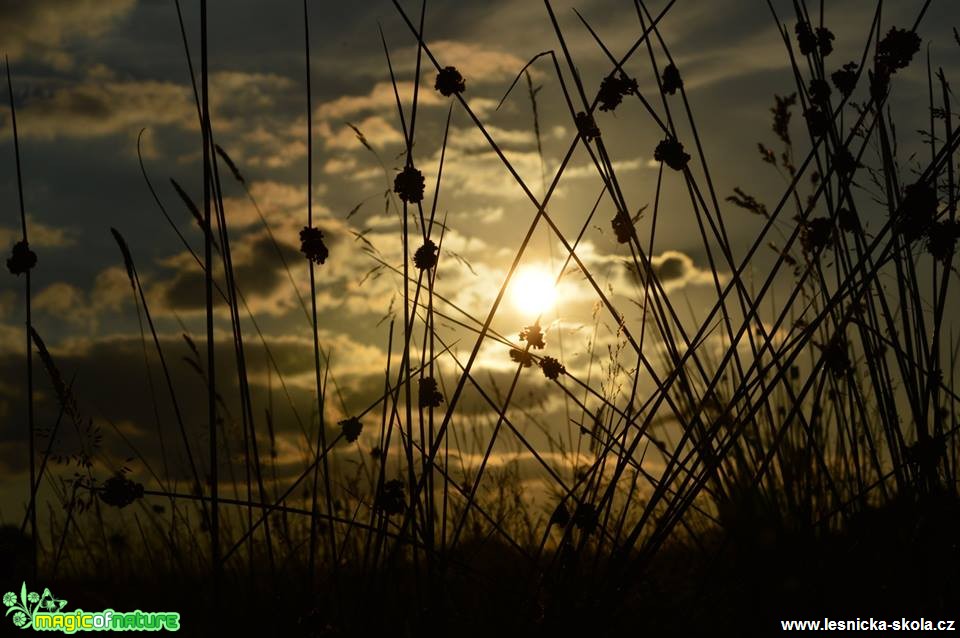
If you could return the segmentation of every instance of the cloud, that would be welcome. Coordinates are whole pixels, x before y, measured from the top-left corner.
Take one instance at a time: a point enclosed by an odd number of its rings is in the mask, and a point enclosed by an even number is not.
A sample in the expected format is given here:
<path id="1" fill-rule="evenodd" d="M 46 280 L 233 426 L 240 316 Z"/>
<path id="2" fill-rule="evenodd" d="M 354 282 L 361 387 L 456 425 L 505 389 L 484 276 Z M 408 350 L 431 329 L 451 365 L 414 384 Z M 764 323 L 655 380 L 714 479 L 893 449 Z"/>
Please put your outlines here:
<path id="1" fill-rule="evenodd" d="M 713 273 L 708 269 L 700 269 L 690 256 L 678 250 L 667 250 L 651 258 L 652 270 L 667 293 L 688 285 L 713 284 Z M 622 266 L 624 267 L 613 271 L 613 286 L 620 291 L 631 289 L 636 283 L 642 287 L 642 279 L 638 277 L 632 261 L 619 254 L 601 252 L 592 241 L 583 241 L 577 249 L 577 255 L 588 269 Z M 729 279 L 728 273 L 719 273 L 719 280 L 723 282 Z"/>
<path id="2" fill-rule="evenodd" d="M 294 306 L 295 296 L 291 294 L 276 294 L 281 287 L 289 287 L 280 256 L 289 264 L 300 266 L 303 258 L 292 244 L 279 240 L 275 247 L 265 232 L 257 232 L 231 243 L 234 279 L 253 313 L 285 314 Z M 199 313 L 205 309 L 205 276 L 192 258 L 185 259 L 167 260 L 167 265 L 177 268 L 173 275 L 150 284 L 148 298 L 153 306 L 154 299 L 158 302 L 151 310 L 163 314 L 172 312 L 185 313 Z M 222 272 L 222 265 L 217 265 L 216 281 L 222 290 L 227 290 L 225 279 Z M 214 293 L 214 305 L 223 313 L 227 312 L 224 297 Z"/>
<path id="3" fill-rule="evenodd" d="M 73 58 L 62 49 L 70 42 L 79 38 L 95 39 L 100 37 L 120 19 L 128 14 L 135 4 L 135 0 L 54 0 L 32 1 L 7 0 L 0 3 L 0 41 L 4 42 L 4 51 L 13 60 L 29 57 L 60 68 L 69 68 Z"/>
<path id="4" fill-rule="evenodd" d="M 491 125 L 485 127 L 492 139 L 502 148 L 518 148 L 522 149 L 531 148 L 535 145 L 536 139 L 533 132 L 528 130 L 504 129 Z M 448 149 L 456 149 L 466 151 L 486 150 L 490 148 L 490 143 L 477 127 L 471 127 L 466 129 L 456 128 L 450 131 L 448 143 Z"/>
<path id="5" fill-rule="evenodd" d="M 642 168 L 659 167 L 659 163 L 652 159 L 644 161 L 641 157 L 630 160 L 616 160 L 612 161 L 612 166 L 616 174 L 636 171 Z M 567 167 L 564 171 L 562 178 L 569 179 L 577 179 L 591 177 L 601 178 L 595 165 L 593 163 Z"/>
<path id="6" fill-rule="evenodd" d="M 119 133 L 134 133 L 143 127 L 182 124 L 196 118 L 192 96 L 186 86 L 154 80 L 138 81 L 89 81 L 60 88 L 46 95 L 26 101 L 18 111 L 18 124 L 24 137 L 48 140 L 60 137 L 89 138 Z"/>
<path id="7" fill-rule="evenodd" d="M 713 274 L 710 270 L 697 268 L 691 257 L 684 253 L 673 250 L 668 250 L 657 256 L 652 257 L 651 262 L 654 273 L 657 277 L 666 292 L 681 288 L 688 285 L 705 284 L 713 284 Z M 727 279 L 726 275 L 720 275 L 721 282 Z"/>
<path id="8" fill-rule="evenodd" d="M 441 195 L 462 196 L 479 196 L 490 199 L 527 199 L 520 186 L 494 151 L 476 152 L 467 152 L 456 149 L 448 149 L 444 162 Z M 540 158 L 535 150 L 518 150 L 504 149 L 504 155 L 524 181 L 529 184 L 539 183 L 541 166 Z M 426 178 L 428 192 L 432 187 L 431 176 L 435 177 L 439 169 L 439 150 L 427 161 L 418 166 Z"/>
<path id="9" fill-rule="evenodd" d="M 322 168 L 323 172 L 329 175 L 338 175 L 352 172 L 357 168 L 358 164 L 356 158 L 349 156 L 334 157 L 327 160 Z"/>
<path id="10" fill-rule="evenodd" d="M 736 78 L 761 72 L 789 68 L 789 59 L 783 48 L 782 41 L 766 30 L 744 37 L 736 46 L 722 47 L 714 47 L 681 57 L 676 61 L 683 78 L 685 89 L 689 91 Z"/>
<path id="11" fill-rule="evenodd" d="M 33 307 L 36 312 L 90 331 L 95 331 L 104 313 L 121 311 L 130 299 L 132 294 L 128 277 L 125 270 L 119 267 L 109 267 L 97 275 L 89 292 L 67 282 L 54 282 L 36 293 L 33 299 Z"/>
<path id="12" fill-rule="evenodd" d="M 250 194 L 260 207 L 260 211 L 269 222 L 272 228 L 287 228 L 306 220 L 306 208 L 307 194 L 305 185 L 296 185 L 285 182 L 270 180 L 260 180 L 247 184 Z M 224 197 L 224 207 L 228 222 L 232 231 L 262 225 L 256 208 L 248 195 L 244 195 Z M 325 189 L 322 185 L 314 185 L 314 196 L 322 195 Z M 315 201 L 315 212 L 326 210 Z"/>
<path id="13" fill-rule="evenodd" d="M 197 130 L 199 126 L 193 92 L 189 85 L 157 80 L 130 80 L 117 78 L 107 68 L 95 67 L 84 77 L 72 83 L 43 91 L 26 99 L 18 110 L 18 126 L 23 137 L 47 140 L 63 137 L 83 139 L 118 134 L 136 135 L 142 128 L 173 126 L 186 130 Z M 250 128 L 249 120 L 259 113 L 269 117 L 280 94 L 293 90 L 294 84 L 286 78 L 276 75 L 226 71 L 211 74 L 211 108 L 215 126 L 220 133 L 229 133 L 243 125 L 242 132 Z M 247 139 L 256 142 L 274 142 L 274 137 L 265 132 L 258 138 L 247 133 Z"/>
<path id="14" fill-rule="evenodd" d="M 370 115 L 354 125 L 362 133 L 365 140 L 373 147 L 379 149 L 392 144 L 402 144 L 405 140 L 400 131 L 383 117 L 378 115 Z M 317 126 L 317 132 L 324 141 L 327 148 L 353 150 L 362 149 L 363 146 L 354 130 L 345 124 L 339 125 L 324 121 L 320 121 Z"/>
<path id="15" fill-rule="evenodd" d="M 490 48 L 481 44 L 465 41 L 441 40 L 427 43 L 430 50 L 442 66 L 455 66 L 466 79 L 468 92 L 473 84 L 482 84 L 513 80 L 527 62 L 512 53 Z M 416 60 L 416 49 L 412 48 L 402 53 L 401 60 Z M 432 89 L 435 73 L 424 73 Z M 400 66 L 405 71 L 413 71 L 414 66 Z M 532 75 L 538 73 L 534 68 Z"/>
<path id="16" fill-rule="evenodd" d="M 364 114 L 395 110 L 397 103 L 392 82 L 377 82 L 367 95 L 345 95 L 328 102 L 323 103 L 316 107 L 315 116 L 318 120 L 341 119 L 351 118 L 359 114 Z M 436 91 L 431 90 L 421 87 L 418 97 L 418 106 L 437 106 L 445 103 Z M 412 104 L 413 82 L 397 82 L 397 89 L 404 107 Z"/>
<path id="17" fill-rule="evenodd" d="M 27 214 L 27 222 L 29 243 L 32 248 L 58 248 L 70 246 L 75 243 L 74 233 L 66 229 L 49 226 L 35 220 L 33 215 Z M 21 239 L 21 227 L 0 227 L 0 248 L 5 249 Z"/>

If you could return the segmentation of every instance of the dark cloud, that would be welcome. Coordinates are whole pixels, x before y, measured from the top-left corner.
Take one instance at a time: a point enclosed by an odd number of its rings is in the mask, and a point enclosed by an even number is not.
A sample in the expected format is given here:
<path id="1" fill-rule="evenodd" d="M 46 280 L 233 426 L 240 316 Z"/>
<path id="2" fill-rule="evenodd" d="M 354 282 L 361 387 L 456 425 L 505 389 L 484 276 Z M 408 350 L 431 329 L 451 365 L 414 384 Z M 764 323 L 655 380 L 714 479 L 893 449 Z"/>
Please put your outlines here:
<path id="1" fill-rule="evenodd" d="M 28 56 L 61 68 L 70 66 L 73 60 L 64 46 L 77 40 L 95 38 L 101 35 L 132 10 L 136 0 L 45 0 L 41 2 L 25 2 L 18 0 L 2 0 L 0 4 L 0 41 L 4 42 L 5 52 L 14 60 Z"/>

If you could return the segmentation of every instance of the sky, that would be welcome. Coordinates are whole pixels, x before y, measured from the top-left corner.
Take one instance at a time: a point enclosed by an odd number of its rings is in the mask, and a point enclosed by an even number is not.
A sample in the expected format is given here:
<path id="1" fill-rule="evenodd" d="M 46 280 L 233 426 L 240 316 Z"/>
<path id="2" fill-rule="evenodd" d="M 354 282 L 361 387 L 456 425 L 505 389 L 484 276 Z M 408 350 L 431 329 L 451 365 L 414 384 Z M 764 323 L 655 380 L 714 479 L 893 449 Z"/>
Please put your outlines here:
<path id="1" fill-rule="evenodd" d="M 203 275 L 164 217 L 141 172 L 138 154 L 163 207 L 194 251 L 202 251 L 202 234 L 169 180 L 174 179 L 199 203 L 202 191 L 200 132 L 175 4 L 166 0 L 0 0 L 0 46 L 11 65 L 21 145 L 25 205 L 39 265 L 33 272 L 34 323 L 78 399 L 81 412 L 105 432 L 102 473 L 137 455 L 137 476 L 161 471 L 183 478 L 186 471 L 177 442 L 154 354 L 144 352 L 138 308 L 110 228 L 116 228 L 128 242 L 196 444 L 202 445 L 205 394 L 189 341 L 203 346 Z M 209 5 L 210 97 L 214 135 L 245 177 L 249 192 L 224 174 L 224 202 L 238 284 L 283 377 L 282 388 L 248 317 L 243 324 L 250 351 L 250 375 L 259 412 L 273 406 L 281 471 L 294 475 L 304 459 L 302 425 L 312 423 L 314 381 L 310 325 L 300 300 L 309 298 L 307 269 L 296 235 L 306 223 L 307 130 L 302 5 L 299 1 L 210 0 Z M 408 122 L 415 75 L 416 41 L 391 2 L 379 0 L 359 3 L 310 2 L 314 214 L 330 245 L 330 259 L 316 271 L 320 345 L 329 352 L 337 397 L 326 406 L 328 423 L 359 413 L 382 393 L 390 317 L 402 318 L 402 279 L 377 262 L 399 267 L 403 260 L 397 199 L 385 195 L 404 160 L 404 142 L 380 30 L 388 48 Z M 757 142 L 775 146 L 769 111 L 774 95 L 796 92 L 785 46 L 765 1 L 678 1 L 662 19 L 662 34 L 681 73 L 719 198 L 741 186 L 773 206 L 785 183 L 758 159 Z M 525 79 L 496 107 L 519 72 L 540 51 L 561 51 L 545 5 L 530 1 L 431 1 L 426 10 L 425 41 L 441 64 L 456 66 L 466 79 L 465 99 L 537 198 L 576 134 L 553 68 L 546 56 L 532 65 L 543 156 L 538 153 L 529 94 Z M 475 317 L 484 318 L 536 210 L 461 107 L 433 90 L 434 69 L 425 67 L 421 79 L 413 160 L 426 176 L 427 204 L 432 204 L 447 115 L 450 125 L 436 212 L 446 226 L 436 291 Z M 25 429 L 23 280 L 4 274 L 0 284 L 0 519 L 22 507 Z M 714 279 L 681 178 L 666 170 L 653 255 L 662 282 L 691 325 L 715 298 Z M 642 32 L 632 1 L 558 0 L 552 5 L 588 95 L 592 95 L 611 66 L 573 9 L 577 9 L 618 58 Z M 591 349 L 604 359 L 622 339 L 582 275 L 565 275 L 549 312 L 550 349 L 572 372 L 588 375 Z M 637 99 L 597 118 L 632 213 L 652 204 L 660 170 L 652 154 L 661 135 Z M 904 137 L 925 126 L 926 59 L 950 75 L 960 61 L 952 30 L 960 15 L 950 2 L 934 1 L 923 19 L 923 59 L 898 77 L 890 108 L 902 115 Z M 603 199 L 576 252 L 626 309 L 636 290 L 623 261 L 630 256 L 611 234 L 612 203 Z M 576 151 L 547 210 L 568 241 L 575 239 L 603 186 L 582 148 Z M 829 3 L 823 20 L 837 36 L 830 68 L 860 57 L 874 3 L 849 0 Z M 5 99 L 0 121 L 0 246 L 7 251 L 19 237 L 15 165 L 9 115 Z M 567 436 L 562 399 L 546 391 L 542 379 L 525 377 L 518 392 L 518 419 L 548 420 Z M 234 421 L 239 412 L 226 305 L 218 306 L 217 323 L 220 389 Z M 564 254 L 563 245 L 540 225 L 521 264 L 529 272 L 558 276 Z M 502 391 L 513 371 L 505 345 L 489 343 L 481 349 L 477 376 Z M 511 293 L 491 325 L 516 343 L 517 332 L 533 320 L 522 289 Z M 744 254 L 761 220 L 723 202 L 734 255 Z M 662 114 L 647 50 L 642 47 L 625 67 Z M 57 416 L 51 384 L 38 362 L 38 423 L 47 428 Z M 886 5 L 883 28 L 910 26 L 922 3 L 914 0 Z M 199 60 L 198 2 L 181 3 L 194 66 Z M 461 362 L 474 344 L 474 334 L 437 319 Z M 776 0 L 772 4 L 792 35 L 792 3 Z M 446 384 L 454 384 L 459 370 L 449 357 L 440 365 Z M 478 394 L 463 405 L 481 418 L 487 408 Z M 771 250 L 752 264 L 760 273 L 775 255 Z M 501 458 L 524 458 L 518 447 L 506 447 Z M 416 19 L 420 4 L 403 1 L 405 10 Z M 568 87 L 573 78 L 560 58 Z M 650 2 L 653 15 L 666 3 Z"/>

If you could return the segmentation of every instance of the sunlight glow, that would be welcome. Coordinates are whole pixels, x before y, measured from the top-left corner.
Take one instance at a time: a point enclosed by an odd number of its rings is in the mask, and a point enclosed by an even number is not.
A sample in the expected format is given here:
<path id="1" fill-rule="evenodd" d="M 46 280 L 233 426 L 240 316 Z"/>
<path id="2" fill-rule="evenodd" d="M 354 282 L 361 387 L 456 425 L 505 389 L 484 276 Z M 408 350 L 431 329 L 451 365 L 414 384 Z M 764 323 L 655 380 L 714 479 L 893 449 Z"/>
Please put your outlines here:
<path id="1" fill-rule="evenodd" d="M 522 267 L 516 274 L 511 283 L 511 298 L 516 308 L 521 312 L 532 317 L 544 313 L 553 308 L 556 301 L 557 295 L 554 278 L 548 271 L 540 267 Z"/>

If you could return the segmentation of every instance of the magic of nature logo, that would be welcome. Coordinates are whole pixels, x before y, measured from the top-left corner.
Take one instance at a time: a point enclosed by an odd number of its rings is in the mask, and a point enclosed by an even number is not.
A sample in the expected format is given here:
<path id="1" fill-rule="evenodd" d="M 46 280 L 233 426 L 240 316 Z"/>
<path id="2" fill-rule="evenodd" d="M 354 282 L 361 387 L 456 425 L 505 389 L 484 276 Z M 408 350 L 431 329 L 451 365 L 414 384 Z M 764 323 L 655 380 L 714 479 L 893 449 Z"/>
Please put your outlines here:
<path id="1" fill-rule="evenodd" d="M 180 614 L 176 612 L 145 612 L 138 610 L 127 612 L 117 612 L 111 609 L 94 612 L 87 612 L 80 609 L 67 612 L 63 611 L 67 601 L 55 597 L 48 588 L 44 588 L 42 594 L 28 590 L 25 581 L 21 586 L 19 596 L 13 592 L 8 592 L 3 595 L 2 602 L 7 607 L 6 616 L 12 616 L 12 621 L 15 626 L 22 629 L 33 629 L 37 631 L 59 631 L 70 634 L 80 631 L 177 631 L 180 627 Z"/>

